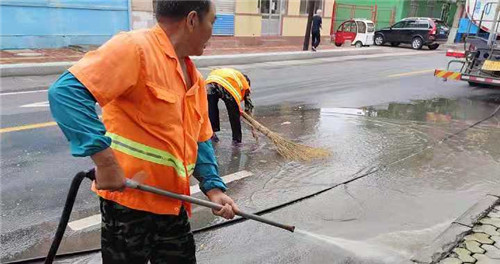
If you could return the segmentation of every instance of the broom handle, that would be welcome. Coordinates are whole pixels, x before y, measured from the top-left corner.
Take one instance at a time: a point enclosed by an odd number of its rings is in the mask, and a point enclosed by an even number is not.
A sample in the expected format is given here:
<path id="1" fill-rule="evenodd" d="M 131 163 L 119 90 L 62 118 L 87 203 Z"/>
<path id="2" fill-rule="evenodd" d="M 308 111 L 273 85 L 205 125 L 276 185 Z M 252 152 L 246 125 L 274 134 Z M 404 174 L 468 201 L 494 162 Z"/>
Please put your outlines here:
<path id="1" fill-rule="evenodd" d="M 265 135 L 269 137 L 272 132 L 257 121 L 251 117 L 251 116 L 244 112 L 241 113 L 241 114 L 248 123 L 250 123 L 251 126 L 255 128 L 261 132 Z"/>
<path id="2" fill-rule="evenodd" d="M 150 186 L 141 184 L 133 180 L 127 179 L 126 184 L 127 187 L 144 191 L 160 195 L 195 204 L 210 208 L 219 211 L 224 207 L 222 205 L 211 202 L 205 200 L 199 199 L 186 195 L 179 194 L 167 191 Z M 247 213 L 240 211 L 235 211 L 236 214 L 245 218 L 257 221 L 277 227 L 287 230 L 291 232 L 294 232 L 295 227 L 276 222 L 262 217 L 254 214 Z"/>

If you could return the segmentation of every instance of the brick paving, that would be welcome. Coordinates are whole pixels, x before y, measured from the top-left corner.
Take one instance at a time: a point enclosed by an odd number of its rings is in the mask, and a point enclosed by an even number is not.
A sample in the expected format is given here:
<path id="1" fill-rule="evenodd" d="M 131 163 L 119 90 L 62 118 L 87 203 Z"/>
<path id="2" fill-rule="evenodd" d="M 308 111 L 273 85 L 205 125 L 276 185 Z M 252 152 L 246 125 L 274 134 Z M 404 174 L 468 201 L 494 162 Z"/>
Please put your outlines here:
<path id="1" fill-rule="evenodd" d="M 494 208 L 488 215 L 480 220 L 472 229 L 472 233 L 464 237 L 457 247 L 453 249 L 451 253 L 445 258 L 438 263 L 443 264 L 467 264 L 471 263 L 478 264 L 500 264 L 500 205 Z"/>

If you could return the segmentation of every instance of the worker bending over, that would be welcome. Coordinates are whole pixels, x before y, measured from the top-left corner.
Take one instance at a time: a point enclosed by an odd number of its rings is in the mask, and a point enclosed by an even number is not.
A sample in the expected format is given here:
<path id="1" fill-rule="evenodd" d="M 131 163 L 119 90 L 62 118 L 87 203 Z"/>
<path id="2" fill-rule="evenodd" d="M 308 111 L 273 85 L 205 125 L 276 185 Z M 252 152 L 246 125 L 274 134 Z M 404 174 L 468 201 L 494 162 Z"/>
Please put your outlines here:
<path id="1" fill-rule="evenodd" d="M 242 133 L 240 117 L 243 111 L 241 105 L 244 100 L 245 104 L 245 112 L 251 116 L 254 107 L 250 98 L 251 86 L 251 81 L 246 75 L 232 68 L 223 68 L 212 71 L 208 76 L 206 80 L 206 85 L 208 97 L 209 111 L 210 120 L 214 133 L 212 139 L 216 142 L 219 140 L 215 132 L 220 132 L 220 122 L 218 104 L 219 99 L 223 100 L 226 106 L 232 131 L 232 136 L 233 144 L 240 144 L 242 141 Z M 252 133 L 255 139 L 257 136 L 255 130 L 252 127 Z"/>

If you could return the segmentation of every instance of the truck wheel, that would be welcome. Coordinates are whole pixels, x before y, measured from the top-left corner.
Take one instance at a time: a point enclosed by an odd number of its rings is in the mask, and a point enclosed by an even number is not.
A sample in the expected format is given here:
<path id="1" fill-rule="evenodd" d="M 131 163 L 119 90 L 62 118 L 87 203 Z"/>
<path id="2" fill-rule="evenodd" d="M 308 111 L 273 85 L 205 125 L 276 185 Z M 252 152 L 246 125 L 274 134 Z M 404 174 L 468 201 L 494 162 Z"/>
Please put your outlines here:
<path id="1" fill-rule="evenodd" d="M 336 48 L 337 47 L 341 47 L 342 45 L 342 43 L 335 43 Z"/>
<path id="2" fill-rule="evenodd" d="M 423 45 L 423 41 L 422 38 L 418 37 L 414 37 L 416 38 L 413 38 L 412 43 L 412 48 L 416 50 L 420 50 L 421 49 Z"/>
<path id="3" fill-rule="evenodd" d="M 363 47 L 362 43 L 359 41 L 355 43 L 355 47 L 358 48 L 359 48 Z"/>
<path id="4" fill-rule="evenodd" d="M 478 83 L 473 82 L 469 81 L 468 82 L 469 86 L 474 87 L 478 87 L 479 86 Z"/>

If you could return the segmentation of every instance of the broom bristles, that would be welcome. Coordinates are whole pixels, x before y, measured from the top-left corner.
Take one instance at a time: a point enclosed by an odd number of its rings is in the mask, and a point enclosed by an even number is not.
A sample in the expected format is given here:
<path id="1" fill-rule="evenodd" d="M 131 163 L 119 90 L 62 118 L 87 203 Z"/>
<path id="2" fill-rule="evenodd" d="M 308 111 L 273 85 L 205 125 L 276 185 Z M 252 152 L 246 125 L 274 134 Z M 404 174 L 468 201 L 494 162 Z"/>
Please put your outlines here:
<path id="1" fill-rule="evenodd" d="M 324 158 L 330 156 L 330 151 L 322 148 L 316 148 L 296 143 L 284 138 L 278 134 L 270 130 L 261 124 L 246 113 L 243 112 L 242 115 L 248 122 L 254 128 L 268 137 L 273 143 L 276 147 L 279 154 L 283 156 L 284 158 L 292 160 L 305 161 L 311 161 L 311 160 Z"/>

